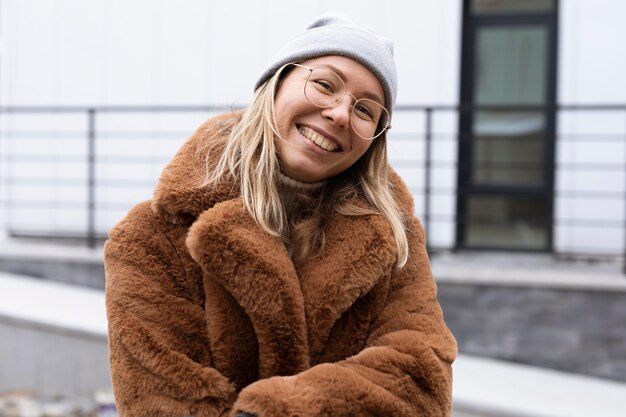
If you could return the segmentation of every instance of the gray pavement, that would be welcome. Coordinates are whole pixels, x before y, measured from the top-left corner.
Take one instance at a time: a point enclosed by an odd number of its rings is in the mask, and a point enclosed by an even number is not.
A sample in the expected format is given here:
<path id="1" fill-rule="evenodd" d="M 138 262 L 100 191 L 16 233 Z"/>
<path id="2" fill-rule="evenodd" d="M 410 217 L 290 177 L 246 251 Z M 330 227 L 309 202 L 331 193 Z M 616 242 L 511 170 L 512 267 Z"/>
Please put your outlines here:
<path id="1" fill-rule="evenodd" d="M 626 384 L 604 379 L 589 377 L 462 354 L 454 365 L 454 417 L 576 417 L 581 416 L 624 417 L 626 408 Z M 74 286 L 7 274 L 0 272 L 0 320 L 15 326 L 23 325 L 33 331 L 47 331 L 68 328 L 63 337 L 92 338 L 97 334 L 106 339 L 106 320 L 104 316 L 104 293 L 98 290 L 79 290 Z M 519 257 L 513 264 L 507 263 L 505 255 L 489 257 L 491 262 L 484 263 L 485 256 L 468 255 L 466 259 L 455 257 L 433 256 L 433 269 L 438 280 L 445 282 L 489 281 L 499 280 L 528 284 L 528 280 L 536 280 L 535 285 L 549 285 L 555 287 L 598 287 L 620 291 L 626 290 L 626 281 L 618 264 L 607 264 L 595 269 L 593 264 L 583 264 L 576 268 L 561 273 L 548 257 L 533 264 L 532 258 L 522 262 Z M 75 315 L 76 307 L 81 310 L 80 318 Z M 50 381 L 55 375 L 48 375 L 46 379 Z M 53 256 L 64 256 L 54 252 Z M 585 272 L 577 275 L 576 270 Z M 496 267 L 499 274 L 496 279 Z"/>

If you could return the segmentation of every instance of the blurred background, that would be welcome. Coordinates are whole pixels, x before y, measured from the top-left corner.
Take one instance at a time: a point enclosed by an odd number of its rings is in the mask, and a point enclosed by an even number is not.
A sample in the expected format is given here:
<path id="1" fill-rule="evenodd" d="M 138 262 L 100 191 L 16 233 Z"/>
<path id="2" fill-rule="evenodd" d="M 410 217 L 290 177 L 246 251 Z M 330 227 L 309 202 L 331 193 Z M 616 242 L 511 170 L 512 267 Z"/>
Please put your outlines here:
<path id="1" fill-rule="evenodd" d="M 455 365 L 455 416 L 547 416 L 608 415 L 626 407 L 626 52 L 626 2 L 619 0 L 474 0 L 358 1 L 230 0 L 0 0 L 0 415 L 64 415 L 73 412 L 114 416 L 108 373 L 102 247 L 108 231 L 138 201 L 149 199 L 162 168 L 186 138 L 209 116 L 248 104 L 257 77 L 285 41 L 298 34 L 319 14 L 337 9 L 394 41 L 400 91 L 389 137 L 390 163 L 408 184 L 415 198 L 416 212 L 426 229 L 431 260 L 447 322 L 458 340 L 461 357 Z"/>

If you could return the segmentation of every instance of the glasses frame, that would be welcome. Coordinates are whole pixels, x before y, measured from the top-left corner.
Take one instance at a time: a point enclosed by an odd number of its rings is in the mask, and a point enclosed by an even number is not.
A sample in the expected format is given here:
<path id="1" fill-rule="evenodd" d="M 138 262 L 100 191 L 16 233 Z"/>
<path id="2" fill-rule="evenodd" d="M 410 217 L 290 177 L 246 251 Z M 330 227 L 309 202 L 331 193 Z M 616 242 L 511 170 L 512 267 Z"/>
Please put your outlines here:
<path id="1" fill-rule="evenodd" d="M 354 100 L 354 104 L 351 104 L 350 119 L 350 125 L 355 133 L 364 140 L 370 140 L 372 141 L 380 136 L 388 130 L 392 128 L 391 121 L 391 115 L 386 107 L 372 100 L 364 98 L 359 99 L 355 96 L 347 91 L 347 87 L 345 85 L 345 81 L 330 67 L 323 65 L 318 65 L 314 67 L 311 67 L 294 62 L 291 62 L 284 65 L 279 71 L 280 71 L 289 66 L 293 66 L 305 69 L 309 71 L 303 90 L 303 93 L 308 102 L 319 108 L 331 108 L 342 102 L 346 95 L 351 96 Z M 311 101 L 306 93 L 306 88 L 309 82 L 312 72 L 317 68 L 323 68 L 328 70 L 334 74 L 344 85 L 344 92 L 342 96 L 333 103 L 327 106 L 321 106 Z M 352 118 L 355 106 L 360 100 L 365 100 L 373 102 L 379 105 L 387 115 L 387 124 L 381 128 L 379 132 L 372 137 L 365 137 L 358 133 L 352 124 Z"/>

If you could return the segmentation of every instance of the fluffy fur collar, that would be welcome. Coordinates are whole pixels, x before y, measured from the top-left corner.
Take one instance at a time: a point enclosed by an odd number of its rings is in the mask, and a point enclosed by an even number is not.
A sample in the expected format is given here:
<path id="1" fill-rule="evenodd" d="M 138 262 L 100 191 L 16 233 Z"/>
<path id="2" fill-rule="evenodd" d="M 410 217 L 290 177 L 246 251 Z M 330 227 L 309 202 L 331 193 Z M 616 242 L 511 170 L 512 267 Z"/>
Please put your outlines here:
<path id="1" fill-rule="evenodd" d="M 219 202 L 239 197 L 239 185 L 231 181 L 209 186 L 202 186 L 208 168 L 215 164 L 218 156 L 214 154 L 207 160 L 206 155 L 207 141 L 214 140 L 216 136 L 228 135 L 236 124 L 241 118 L 241 112 L 223 114 L 210 119 L 200 126 L 194 134 L 181 148 L 164 170 L 157 185 L 152 202 L 152 209 L 173 223 L 182 224 L 190 224 L 204 211 Z M 390 169 L 390 176 L 396 199 L 406 216 L 413 216 L 413 200 L 407 188 L 396 173 Z"/>
<path id="2" fill-rule="evenodd" d="M 152 210 L 173 225 L 171 234 L 178 236 L 174 241 L 177 253 L 184 253 L 183 258 L 194 262 L 193 270 L 200 272 L 205 294 L 204 308 L 211 319 L 207 321 L 207 332 L 211 340 L 218 340 L 211 348 L 212 360 L 227 377 L 241 387 L 255 380 L 277 375 L 295 375 L 320 362 L 340 360 L 364 348 L 367 329 L 355 329 L 354 326 L 365 325 L 380 314 L 391 291 L 397 255 L 395 240 L 390 226 L 383 215 L 346 216 L 335 213 L 330 218 L 325 230 L 326 244 L 320 255 L 297 261 L 291 259 L 282 240 L 263 231 L 248 214 L 239 195 L 238 186 L 230 181 L 208 187 L 202 185 L 206 171 L 219 155 L 213 155 L 206 161 L 206 143 L 219 135 L 227 135 L 239 119 L 239 114 L 225 114 L 207 121 L 183 146 L 163 172 L 151 203 Z M 407 216 L 413 216 L 412 198 L 402 181 L 392 172 L 392 182 L 395 197 Z M 363 339 L 354 339 L 355 334 L 362 335 Z"/>
<path id="3" fill-rule="evenodd" d="M 210 186 L 203 185 L 208 167 L 217 162 L 217 155 L 213 155 L 207 160 L 206 156 L 207 148 L 207 142 L 221 135 L 228 135 L 233 127 L 240 120 L 241 112 L 236 113 L 226 113 L 210 119 L 200 126 L 189 140 L 185 142 L 174 157 L 165 168 L 155 189 L 151 206 L 154 211 L 174 223 L 181 224 L 191 224 L 200 213 L 221 201 L 236 198 L 239 194 L 239 186 L 231 182 L 226 182 Z"/>

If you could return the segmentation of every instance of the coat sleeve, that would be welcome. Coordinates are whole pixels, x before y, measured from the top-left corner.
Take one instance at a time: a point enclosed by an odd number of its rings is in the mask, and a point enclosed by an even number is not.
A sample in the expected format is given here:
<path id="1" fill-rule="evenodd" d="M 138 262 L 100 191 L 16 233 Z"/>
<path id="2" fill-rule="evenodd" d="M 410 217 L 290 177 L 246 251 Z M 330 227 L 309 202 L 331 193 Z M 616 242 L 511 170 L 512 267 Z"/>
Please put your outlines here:
<path id="1" fill-rule="evenodd" d="M 233 408 L 233 413 L 239 410 L 256 413 L 260 417 L 297 415 L 303 417 L 333 416 L 337 417 L 396 416 L 449 416 L 451 411 L 452 369 L 451 365 L 456 356 L 456 342 L 443 320 L 442 312 L 436 297 L 436 286 L 430 270 L 423 230 L 415 218 L 408 230 L 410 250 L 408 263 L 404 268 L 393 273 L 387 303 L 373 324 L 365 349 L 358 354 L 343 361 L 318 365 L 291 377 L 276 377 L 254 383 L 243 390 Z"/>
<path id="2" fill-rule="evenodd" d="M 112 231 L 105 247 L 106 299 L 109 334 L 110 371 L 119 415 L 123 417 L 176 417 L 187 415 L 198 417 L 218 417 L 226 414 L 236 395 L 232 384 L 211 366 L 206 335 L 206 323 L 201 303 L 194 301 L 193 284 L 186 281 L 185 271 L 174 247 L 162 231 L 162 227 L 146 203 L 137 207 Z"/>

